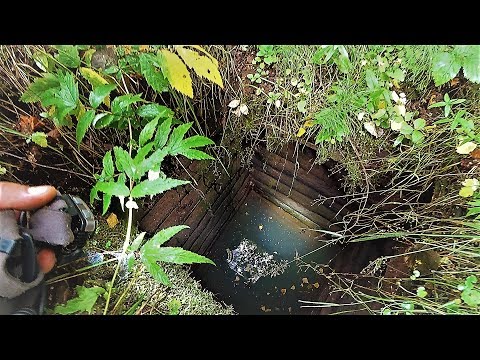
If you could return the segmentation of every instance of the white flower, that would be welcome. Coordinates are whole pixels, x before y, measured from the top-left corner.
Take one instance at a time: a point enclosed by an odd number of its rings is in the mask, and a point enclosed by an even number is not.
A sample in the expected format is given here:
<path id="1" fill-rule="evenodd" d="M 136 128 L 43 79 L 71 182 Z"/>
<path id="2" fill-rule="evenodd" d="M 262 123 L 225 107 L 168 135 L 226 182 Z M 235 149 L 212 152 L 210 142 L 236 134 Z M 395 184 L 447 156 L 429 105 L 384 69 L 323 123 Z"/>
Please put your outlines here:
<path id="1" fill-rule="evenodd" d="M 148 173 L 148 180 L 151 181 L 155 180 L 159 178 L 160 173 L 159 171 L 157 172 L 158 171 L 149 170 Z"/>
<path id="2" fill-rule="evenodd" d="M 234 100 L 232 100 L 228 105 L 229 107 L 233 109 L 234 108 L 235 108 L 240 104 L 240 100 L 236 99 Z"/>
<path id="3" fill-rule="evenodd" d="M 361 62 L 361 66 L 364 66 L 368 63 L 367 60 L 362 60 Z"/>
<path id="4" fill-rule="evenodd" d="M 248 113 L 248 109 L 247 105 L 243 104 L 239 106 L 241 107 L 239 108 L 241 113 L 245 115 L 249 114 Z"/>
<path id="5" fill-rule="evenodd" d="M 125 196 L 118 196 L 121 206 L 123 212 L 124 210 L 124 204 Z"/>
<path id="6" fill-rule="evenodd" d="M 280 100 L 276 100 L 275 103 L 275 107 L 278 108 L 281 106 L 281 101 Z"/>
<path id="7" fill-rule="evenodd" d="M 460 154 L 468 154 L 474 150 L 477 146 L 478 145 L 472 142 L 468 142 L 464 144 L 457 147 L 456 152 Z"/>
<path id="8" fill-rule="evenodd" d="M 379 137 L 379 135 L 378 133 L 375 125 L 374 122 L 370 121 L 371 122 L 365 122 L 364 124 L 364 128 L 372 135 L 377 138 Z"/>
<path id="9" fill-rule="evenodd" d="M 360 112 L 357 116 L 358 120 L 361 121 L 365 115 L 365 112 Z"/>
<path id="10" fill-rule="evenodd" d="M 139 208 L 136 202 L 131 199 L 129 200 L 128 200 L 125 206 L 129 209 L 137 209 Z"/>
<path id="11" fill-rule="evenodd" d="M 392 91 L 391 94 L 392 98 L 396 104 L 397 103 L 398 103 L 400 99 L 398 95 L 395 91 Z"/>

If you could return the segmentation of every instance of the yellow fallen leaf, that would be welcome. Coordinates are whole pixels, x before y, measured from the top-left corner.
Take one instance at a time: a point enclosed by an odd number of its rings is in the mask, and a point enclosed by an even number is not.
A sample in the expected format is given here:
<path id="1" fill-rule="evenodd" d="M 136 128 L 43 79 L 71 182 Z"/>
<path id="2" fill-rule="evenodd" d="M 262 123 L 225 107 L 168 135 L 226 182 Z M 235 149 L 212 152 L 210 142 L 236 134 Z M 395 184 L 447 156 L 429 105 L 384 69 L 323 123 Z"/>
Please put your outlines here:
<path id="1" fill-rule="evenodd" d="M 282 288 L 281 291 L 282 295 L 285 295 L 287 290 L 284 288 Z"/>
<path id="2" fill-rule="evenodd" d="M 177 55 L 163 48 L 160 53 L 162 61 L 160 65 L 163 73 L 166 77 L 173 88 L 193 99 L 193 93 L 192 82 L 189 71 L 186 66 Z"/>
<path id="3" fill-rule="evenodd" d="M 119 223 L 117 215 L 115 213 L 111 213 L 106 220 L 109 227 L 110 228 L 112 229 Z"/>
<path id="4" fill-rule="evenodd" d="M 262 230 L 263 229 L 263 225 L 261 224 L 258 226 L 259 230 Z"/>
<path id="5" fill-rule="evenodd" d="M 201 55 L 197 52 L 183 47 L 178 45 L 175 49 L 180 56 L 188 67 L 192 68 L 198 75 L 207 79 L 218 85 L 223 89 L 223 82 L 220 74 L 218 69 L 218 65 L 214 64 L 212 60 L 206 56 Z"/>
<path id="6" fill-rule="evenodd" d="M 311 127 L 316 124 L 315 123 L 313 120 L 308 120 L 306 121 L 305 122 L 303 126 L 304 127 L 306 128 Z"/>
<path id="7" fill-rule="evenodd" d="M 299 137 L 303 136 L 305 134 L 306 130 L 304 127 L 300 127 L 300 128 L 297 133 L 296 136 Z"/>
<path id="8" fill-rule="evenodd" d="M 95 71 L 89 68 L 83 67 L 79 68 L 81 74 L 92 86 L 94 88 L 99 86 L 108 84 L 108 81 Z"/>
<path id="9" fill-rule="evenodd" d="M 473 195 L 474 191 L 472 187 L 462 187 L 460 191 L 459 192 L 459 196 L 464 197 L 469 197 Z"/>
<path id="10" fill-rule="evenodd" d="M 304 277 L 303 279 L 302 277 L 302 283 L 307 284 L 308 284 L 309 280 L 308 282 L 308 278 Z"/>
<path id="11" fill-rule="evenodd" d="M 318 287 L 320 286 L 318 282 L 317 282 L 312 285 L 316 288 L 320 288 Z"/>

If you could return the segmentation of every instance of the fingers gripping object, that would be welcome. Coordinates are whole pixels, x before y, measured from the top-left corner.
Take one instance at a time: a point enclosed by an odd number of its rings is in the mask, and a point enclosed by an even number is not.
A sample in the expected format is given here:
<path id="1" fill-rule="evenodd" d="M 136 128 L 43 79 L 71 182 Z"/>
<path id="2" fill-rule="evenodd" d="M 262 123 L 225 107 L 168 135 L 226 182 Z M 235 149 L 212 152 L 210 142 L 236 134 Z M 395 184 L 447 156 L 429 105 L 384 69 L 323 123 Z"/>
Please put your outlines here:
<path id="1" fill-rule="evenodd" d="M 38 299 L 45 296 L 44 276 L 39 269 L 36 260 L 36 253 L 33 240 L 38 241 L 40 246 L 50 247 L 55 251 L 60 263 L 73 254 L 79 252 L 95 229 L 96 225 L 93 215 L 85 203 L 79 197 L 58 194 L 53 202 L 31 214 L 23 212 L 20 216 L 20 223 L 17 222 L 14 210 L 0 211 L 0 313 L 11 313 L 19 309 L 18 304 L 28 303 L 27 309 L 32 309 L 32 299 Z M 33 313 L 43 312 L 44 298 L 43 301 L 36 301 L 38 310 Z M 30 310 L 22 313 L 32 313 Z M 18 306 L 11 306 L 14 302 Z"/>

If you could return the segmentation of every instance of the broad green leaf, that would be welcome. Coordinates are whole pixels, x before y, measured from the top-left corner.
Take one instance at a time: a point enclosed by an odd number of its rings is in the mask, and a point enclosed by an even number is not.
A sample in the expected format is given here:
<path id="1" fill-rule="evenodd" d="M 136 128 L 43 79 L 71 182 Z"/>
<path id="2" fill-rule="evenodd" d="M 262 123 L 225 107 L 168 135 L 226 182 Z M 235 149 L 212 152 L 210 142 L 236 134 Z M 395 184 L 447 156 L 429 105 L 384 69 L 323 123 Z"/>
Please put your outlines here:
<path id="1" fill-rule="evenodd" d="M 188 70 L 185 65 L 177 55 L 163 48 L 160 53 L 161 55 L 161 65 L 162 71 L 168 80 L 171 86 L 175 89 L 193 99 L 193 94 L 192 81 Z"/>
<path id="2" fill-rule="evenodd" d="M 339 55 L 335 62 L 337 65 L 340 71 L 346 74 L 350 71 L 351 67 L 351 63 L 348 57 L 343 55 Z"/>
<path id="3" fill-rule="evenodd" d="M 31 140 L 36 144 L 42 147 L 48 147 L 47 136 L 45 133 L 41 132 L 34 132 L 31 136 Z"/>
<path id="4" fill-rule="evenodd" d="M 167 142 L 170 132 L 171 128 L 172 120 L 171 118 L 167 118 L 158 128 L 157 133 L 155 137 L 154 142 L 156 148 L 159 149 L 163 148 Z"/>
<path id="5" fill-rule="evenodd" d="M 117 96 L 112 102 L 112 104 L 111 108 L 113 113 L 116 114 L 120 114 L 125 111 L 130 107 L 130 105 L 140 101 L 145 101 L 141 99 L 142 94 L 126 94 L 128 95 Z"/>
<path id="6" fill-rule="evenodd" d="M 412 142 L 415 143 L 421 143 L 424 138 L 424 137 L 423 133 L 418 130 L 414 130 L 412 133 Z"/>
<path id="7" fill-rule="evenodd" d="M 183 138 L 192 125 L 193 123 L 194 122 L 190 122 L 176 127 L 172 132 L 167 146 L 169 147 L 171 156 L 172 155 L 176 155 L 178 150 L 182 147 L 181 144 Z"/>
<path id="8" fill-rule="evenodd" d="M 90 110 L 84 113 L 79 117 L 76 129 L 76 139 L 78 147 L 80 147 L 80 145 L 89 127 L 92 123 L 94 119 L 95 115 L 95 111 L 94 110 Z"/>
<path id="9" fill-rule="evenodd" d="M 169 315 L 178 315 L 179 313 L 180 308 L 182 304 L 181 303 L 178 299 L 172 299 L 168 304 L 169 311 Z"/>
<path id="10" fill-rule="evenodd" d="M 373 90 L 378 87 L 378 80 L 372 70 L 368 69 L 367 71 L 366 69 L 366 81 L 367 85 L 370 90 Z"/>
<path id="11" fill-rule="evenodd" d="M 420 130 L 424 128 L 426 124 L 426 121 L 424 119 L 420 118 L 419 118 L 414 121 L 414 127 L 416 130 Z"/>
<path id="12" fill-rule="evenodd" d="M 150 103 L 152 104 L 147 104 L 142 106 L 138 108 L 137 113 L 140 117 L 151 118 L 159 117 L 160 118 L 164 118 L 173 117 L 174 113 L 173 112 L 170 108 L 154 103 Z"/>
<path id="13" fill-rule="evenodd" d="M 410 134 L 414 131 L 413 127 L 408 124 L 404 122 L 401 127 L 400 129 L 400 133 L 404 135 L 406 135 Z"/>
<path id="14" fill-rule="evenodd" d="M 114 166 L 113 162 L 112 153 L 113 152 L 109 151 L 104 155 L 104 157 L 102 161 L 103 167 L 103 171 L 106 175 L 108 177 L 113 177 L 114 173 Z"/>
<path id="15" fill-rule="evenodd" d="M 145 245 L 146 247 L 150 247 L 152 249 L 157 249 L 166 242 L 179 232 L 185 229 L 189 229 L 189 226 L 183 225 L 177 225 L 179 226 L 174 226 L 164 229 L 163 229 L 154 235 Z"/>
<path id="16" fill-rule="evenodd" d="M 157 69 L 154 64 L 155 63 L 152 59 L 153 56 L 149 54 L 141 54 L 139 58 L 140 65 L 142 74 L 149 85 L 156 91 L 160 93 L 168 91 L 168 82 L 165 78 L 160 69 Z"/>
<path id="17" fill-rule="evenodd" d="M 205 56 L 201 55 L 197 52 L 183 47 L 178 45 L 175 49 L 188 67 L 193 69 L 198 75 L 207 79 L 218 85 L 223 89 L 223 82 L 220 74 L 218 69 L 218 65 L 214 64 L 211 59 Z"/>
<path id="18" fill-rule="evenodd" d="M 394 71 L 388 72 L 387 71 L 387 75 L 388 75 L 394 79 L 399 80 L 397 81 L 403 82 L 405 78 L 404 74 L 402 70 L 398 68 L 397 67 Z"/>
<path id="19" fill-rule="evenodd" d="M 137 251 L 140 247 L 146 234 L 146 232 L 143 232 L 139 234 L 128 248 L 128 251 L 133 252 Z"/>
<path id="20" fill-rule="evenodd" d="M 148 272 L 152 275 L 154 279 L 166 286 L 170 286 L 172 285 L 166 274 L 162 268 L 158 265 L 154 259 L 152 259 L 142 256 L 142 261 Z"/>
<path id="21" fill-rule="evenodd" d="M 65 116 L 74 110 L 75 110 L 79 102 L 78 84 L 76 82 L 72 73 L 68 72 L 63 75 L 58 75 L 58 79 L 60 84 L 60 89 L 53 88 L 43 93 L 40 97 L 43 106 L 47 106 L 54 105 L 55 107 L 54 119 L 57 126 L 68 125 L 68 122 L 64 121 Z"/>
<path id="22" fill-rule="evenodd" d="M 145 126 L 142 130 L 139 136 L 139 146 L 144 146 L 147 142 L 151 140 L 154 134 L 158 124 L 158 118 L 156 118 L 151 121 L 145 125 Z"/>
<path id="23" fill-rule="evenodd" d="M 100 129 L 109 126 L 115 120 L 115 116 L 111 114 L 103 113 L 101 114 L 97 114 L 93 122 L 94 126 L 96 129 Z"/>
<path id="24" fill-rule="evenodd" d="M 151 155 L 147 158 L 143 160 L 137 168 L 137 176 L 140 177 L 146 174 L 149 170 L 154 169 L 160 168 L 161 164 L 163 160 L 168 154 L 168 149 L 166 148 L 161 148 L 159 149 L 158 149 Z"/>
<path id="25" fill-rule="evenodd" d="M 187 181 L 169 178 L 164 179 L 160 178 L 152 181 L 148 180 L 145 180 L 138 184 L 132 189 L 131 196 L 135 198 L 143 197 L 149 195 L 154 195 L 159 194 L 176 187 L 182 185 L 190 183 Z"/>
<path id="26" fill-rule="evenodd" d="M 79 312 L 86 312 L 91 314 L 93 307 L 97 301 L 98 297 L 106 292 L 102 287 L 95 286 L 88 288 L 81 286 L 76 286 L 77 297 L 69 300 L 67 302 L 65 305 L 57 305 L 54 310 L 54 313 L 63 315 L 72 314 Z"/>
<path id="27" fill-rule="evenodd" d="M 480 214 L 480 207 L 472 207 L 474 208 L 470 208 L 465 216 L 468 217 L 474 215 Z"/>
<path id="28" fill-rule="evenodd" d="M 135 166 L 128 152 L 122 148 L 117 146 L 114 147 L 115 160 L 115 164 L 119 172 L 125 172 L 130 179 L 134 179 L 135 177 Z"/>
<path id="29" fill-rule="evenodd" d="M 433 60 L 432 73 L 436 87 L 442 85 L 454 78 L 458 73 L 461 67 L 461 64 L 455 56 L 449 53 L 443 52 L 434 56 Z"/>
<path id="30" fill-rule="evenodd" d="M 114 181 L 109 181 L 111 182 L 98 182 L 96 185 L 97 190 L 110 195 L 121 196 L 129 196 L 130 192 L 128 188 L 125 184 L 113 182 Z"/>
<path id="31" fill-rule="evenodd" d="M 192 148 L 201 147 L 208 145 L 213 145 L 215 144 L 212 140 L 207 137 L 198 135 L 196 135 L 191 137 L 187 138 L 182 141 L 182 147 L 188 148 Z"/>
<path id="32" fill-rule="evenodd" d="M 480 303 L 480 292 L 474 289 L 466 289 L 462 292 L 461 297 L 461 298 L 468 306 L 477 307 Z"/>
<path id="33" fill-rule="evenodd" d="M 480 83 L 480 45 L 469 45 L 469 51 L 463 62 L 463 72 L 466 78 L 475 83 Z"/>
<path id="34" fill-rule="evenodd" d="M 139 149 L 134 159 L 133 160 L 134 165 L 138 165 L 143 161 L 153 148 L 154 144 L 155 143 L 151 142 L 147 144 Z"/>
<path id="35" fill-rule="evenodd" d="M 420 287 L 418 288 L 417 289 L 417 296 L 421 298 L 425 298 L 428 294 L 424 287 Z"/>
<path id="36" fill-rule="evenodd" d="M 155 260 L 168 263 L 183 264 L 202 263 L 208 263 L 214 265 L 216 264 L 213 261 L 205 257 L 195 253 L 183 249 L 179 247 L 159 247 L 161 248 L 146 249 L 145 254 L 150 258 L 155 258 Z"/>
<path id="37" fill-rule="evenodd" d="M 98 199 L 98 191 L 96 186 L 95 186 L 91 189 L 89 197 L 90 204 L 93 204 L 94 200 L 97 199 Z"/>
<path id="38" fill-rule="evenodd" d="M 191 160 L 213 160 L 214 158 L 206 153 L 202 151 L 194 149 L 183 149 L 178 152 L 179 155 L 182 155 L 186 157 Z"/>
<path id="39" fill-rule="evenodd" d="M 106 193 L 104 193 L 103 196 L 103 202 L 102 211 L 102 215 L 105 215 L 108 210 L 109 206 L 110 206 L 111 202 L 112 195 L 110 195 Z"/>
<path id="40" fill-rule="evenodd" d="M 94 70 L 89 68 L 83 67 L 79 69 L 82 76 L 89 82 L 93 89 L 94 89 L 99 86 L 108 84 L 108 81 L 105 79 L 99 74 Z"/>
<path id="41" fill-rule="evenodd" d="M 474 284 L 478 282 L 478 280 L 476 276 L 474 275 L 470 275 L 466 278 L 465 282 L 468 286 L 472 286 Z"/>
<path id="42" fill-rule="evenodd" d="M 89 98 L 89 102 L 91 106 L 95 109 L 100 105 L 111 92 L 112 91 L 116 88 L 116 84 L 106 84 L 104 85 L 100 85 L 94 88 L 90 93 Z"/>
<path id="43" fill-rule="evenodd" d="M 33 83 L 31 83 L 27 89 L 21 97 L 20 100 L 26 103 L 36 102 L 41 100 L 41 96 L 45 93 L 44 92 L 53 88 L 59 87 L 60 85 L 59 79 L 54 75 L 50 73 L 45 73 L 42 77 L 36 78 Z"/>
<path id="44" fill-rule="evenodd" d="M 43 53 L 44 52 L 37 51 L 32 57 L 35 62 L 36 65 L 44 72 L 50 71 L 49 70 L 49 62 L 47 54 Z"/>
<path id="45" fill-rule="evenodd" d="M 57 45 L 53 47 L 58 50 L 58 54 L 56 55 L 56 59 L 63 65 L 70 68 L 78 68 L 81 62 L 79 55 L 78 50 L 75 46 L 71 45 Z"/>

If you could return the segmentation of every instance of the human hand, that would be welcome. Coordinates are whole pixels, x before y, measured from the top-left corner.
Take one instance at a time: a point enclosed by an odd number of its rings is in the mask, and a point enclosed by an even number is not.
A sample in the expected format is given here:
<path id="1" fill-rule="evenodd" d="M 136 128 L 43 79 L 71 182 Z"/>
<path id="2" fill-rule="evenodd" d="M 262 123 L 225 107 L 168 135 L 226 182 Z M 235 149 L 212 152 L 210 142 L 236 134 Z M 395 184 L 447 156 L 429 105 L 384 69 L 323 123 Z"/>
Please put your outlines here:
<path id="1" fill-rule="evenodd" d="M 48 204 L 56 197 L 57 193 L 55 188 L 51 186 L 44 186 L 30 187 L 23 185 L 7 182 L 0 182 L 0 210 L 9 210 L 11 209 L 19 211 L 24 210 L 34 210 L 42 207 Z M 41 271 L 45 273 L 51 271 L 55 264 L 56 260 L 54 252 L 49 249 L 41 249 L 37 255 L 37 260 Z"/>

